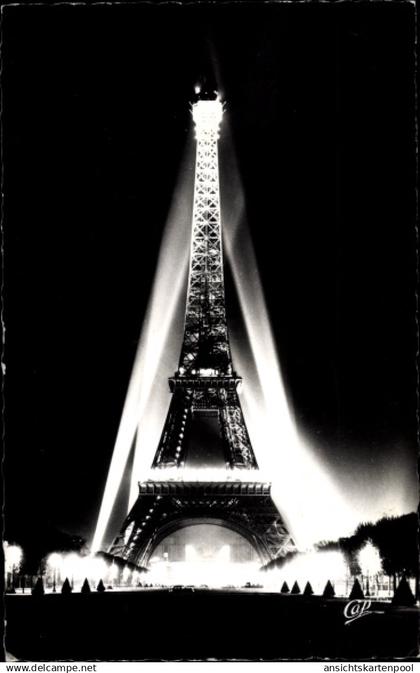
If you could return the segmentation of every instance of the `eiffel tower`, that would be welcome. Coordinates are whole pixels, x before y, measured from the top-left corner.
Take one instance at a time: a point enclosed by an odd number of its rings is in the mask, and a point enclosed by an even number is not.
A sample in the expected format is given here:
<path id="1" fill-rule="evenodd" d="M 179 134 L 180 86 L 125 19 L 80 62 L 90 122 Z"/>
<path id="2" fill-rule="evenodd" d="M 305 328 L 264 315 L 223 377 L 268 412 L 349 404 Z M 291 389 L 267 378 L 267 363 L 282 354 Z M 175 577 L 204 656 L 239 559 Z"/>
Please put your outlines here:
<path id="1" fill-rule="evenodd" d="M 184 335 L 178 369 L 169 382 L 172 398 L 164 427 L 152 465 L 153 479 L 139 482 L 139 495 L 109 551 L 113 555 L 143 567 L 147 565 L 153 551 L 166 537 L 182 527 L 203 523 L 218 524 L 237 532 L 252 544 L 263 565 L 294 548 L 294 543 L 270 495 L 271 483 L 260 481 L 258 467 L 244 419 L 237 391 L 242 379 L 233 370 L 226 318 L 220 208 L 218 149 L 219 128 L 223 117 L 223 105 L 216 92 L 200 94 L 191 107 L 196 133 L 196 161 L 190 266 Z M 205 476 L 216 471 L 219 478 L 211 480 Z M 191 469 L 198 478 L 183 478 Z M 165 468 L 169 469 L 176 476 L 168 480 Z"/>

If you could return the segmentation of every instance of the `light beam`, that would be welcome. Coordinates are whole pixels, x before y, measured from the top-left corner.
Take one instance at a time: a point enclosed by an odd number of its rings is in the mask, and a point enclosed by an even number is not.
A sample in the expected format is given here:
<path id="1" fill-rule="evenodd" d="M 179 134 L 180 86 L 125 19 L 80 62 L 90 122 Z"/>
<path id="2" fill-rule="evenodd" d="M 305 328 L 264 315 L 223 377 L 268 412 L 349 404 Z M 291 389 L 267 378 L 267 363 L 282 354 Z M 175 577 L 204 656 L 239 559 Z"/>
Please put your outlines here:
<path id="1" fill-rule="evenodd" d="M 327 473 L 326 469 L 305 445 L 296 428 L 293 412 L 288 402 L 254 250 L 246 222 L 243 190 L 231 147 L 229 174 L 230 189 L 237 197 L 230 203 L 222 200 L 222 214 L 224 225 L 224 239 L 226 254 L 230 264 L 257 374 L 257 386 L 252 385 L 252 374 L 246 354 L 232 342 L 233 355 L 244 381 L 243 390 L 243 403 L 245 417 L 258 462 L 263 472 L 272 475 L 272 496 L 283 515 L 299 548 L 309 548 L 314 542 L 324 539 L 332 539 L 352 532 L 357 522 Z"/>
<path id="2" fill-rule="evenodd" d="M 169 350 L 165 351 L 172 328 L 175 313 L 185 288 L 187 271 L 192 203 L 192 187 L 189 173 L 194 154 L 192 138 L 190 136 L 180 169 L 178 179 L 164 231 L 153 287 L 145 317 L 119 426 L 92 545 L 93 552 L 101 549 L 108 524 L 118 492 L 128 457 L 137 433 L 141 438 L 148 437 L 150 441 L 156 437 L 157 416 L 161 424 L 168 401 L 161 396 L 158 403 L 156 397 L 150 402 L 150 395 L 160 365 L 167 364 Z M 130 505 L 135 498 L 141 467 L 147 459 L 147 450 L 137 442 L 135 451 L 130 494 Z M 167 368 L 164 374 L 159 374 L 159 380 L 164 380 L 167 386 Z M 179 351 L 179 346 L 173 338 L 174 350 Z M 149 419 L 144 429 L 142 424 L 145 418 Z M 149 413 L 151 404 L 153 408 L 153 419 Z M 176 367 L 176 354 L 171 369 Z"/>

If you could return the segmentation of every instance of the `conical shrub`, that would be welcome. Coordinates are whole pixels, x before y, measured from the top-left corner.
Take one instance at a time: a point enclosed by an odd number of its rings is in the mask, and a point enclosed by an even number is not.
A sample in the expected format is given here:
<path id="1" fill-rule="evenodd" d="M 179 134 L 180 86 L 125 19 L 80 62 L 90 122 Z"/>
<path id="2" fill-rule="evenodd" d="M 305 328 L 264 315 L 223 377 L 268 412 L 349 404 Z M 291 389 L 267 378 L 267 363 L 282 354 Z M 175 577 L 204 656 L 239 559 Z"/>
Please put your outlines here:
<path id="1" fill-rule="evenodd" d="M 335 591 L 330 581 L 331 580 L 328 580 L 325 586 L 323 593 L 323 597 L 326 598 L 330 598 L 335 597 Z"/>
<path id="2" fill-rule="evenodd" d="M 38 577 L 38 578 L 32 590 L 32 594 L 38 596 L 43 596 L 45 592 L 42 577 Z"/>
<path id="3" fill-rule="evenodd" d="M 353 600 L 356 599 L 361 599 L 365 598 L 363 590 L 358 579 L 356 578 L 354 582 L 353 586 L 349 595 L 349 599 Z"/>
<path id="4" fill-rule="evenodd" d="M 68 579 L 69 578 L 66 578 L 62 586 L 61 591 L 62 594 L 68 595 L 72 593 L 72 588 Z"/>
<path id="5" fill-rule="evenodd" d="M 288 585 L 286 581 L 284 581 L 281 588 L 281 593 L 287 594 L 290 593 L 290 590 Z"/>
<path id="6" fill-rule="evenodd" d="M 415 605 L 415 598 L 408 583 L 407 578 L 403 577 L 395 591 L 392 601 L 392 605 L 403 606 L 411 606 Z"/>
<path id="7" fill-rule="evenodd" d="M 96 588 L 97 591 L 100 592 L 105 592 L 105 590 L 106 590 L 104 585 L 102 579 L 100 579 Z"/>
<path id="8" fill-rule="evenodd" d="M 86 594 L 91 593 L 91 589 L 87 578 L 85 578 L 81 589 L 81 593 Z"/>
<path id="9" fill-rule="evenodd" d="M 305 586 L 303 593 L 304 596 L 312 596 L 314 593 L 313 589 L 309 581 L 308 581 Z"/>
<path id="10" fill-rule="evenodd" d="M 301 594 L 301 591 L 299 585 L 297 581 L 295 581 L 292 588 L 291 593 L 291 594 L 296 595 Z"/>

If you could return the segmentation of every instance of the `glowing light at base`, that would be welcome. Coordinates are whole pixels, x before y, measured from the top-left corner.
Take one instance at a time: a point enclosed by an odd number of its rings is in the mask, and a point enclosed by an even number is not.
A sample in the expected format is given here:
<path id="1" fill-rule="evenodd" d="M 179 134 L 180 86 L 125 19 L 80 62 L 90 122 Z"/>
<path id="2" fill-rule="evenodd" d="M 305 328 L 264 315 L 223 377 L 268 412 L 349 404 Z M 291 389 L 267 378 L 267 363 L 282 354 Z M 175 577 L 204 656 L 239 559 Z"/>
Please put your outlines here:
<path id="1" fill-rule="evenodd" d="M 358 554 L 358 561 L 363 575 L 370 576 L 374 576 L 382 572 L 382 561 L 378 550 L 374 544 L 369 540 L 360 550 Z"/>
<path id="2" fill-rule="evenodd" d="M 147 582 L 164 586 L 172 586 L 176 585 L 187 586 L 205 586 L 209 588 L 238 587 L 244 586 L 248 582 L 257 584 L 261 581 L 259 563 L 233 563 L 222 559 L 206 563 L 199 560 L 195 561 L 166 563 L 163 561 L 153 564 L 147 576 Z"/>
<path id="3" fill-rule="evenodd" d="M 288 584 L 290 590 L 296 580 L 302 593 L 308 580 L 315 594 L 321 595 L 328 580 L 332 582 L 336 596 L 348 596 L 352 584 L 348 566 L 342 553 L 338 551 L 310 551 L 305 553 L 299 553 L 279 568 L 274 568 L 266 572 L 262 580 L 265 587 L 275 591 L 279 591 L 284 581 Z"/>
<path id="4" fill-rule="evenodd" d="M 236 531 L 226 527 L 212 523 L 194 523 L 172 532 L 157 545 L 150 560 L 150 571 L 147 576 L 149 581 L 169 586 L 174 585 L 189 585 L 198 586 L 205 585 L 210 588 L 222 587 L 227 585 L 240 586 L 257 578 L 261 563 L 257 552 L 249 541 Z"/>
<path id="5" fill-rule="evenodd" d="M 140 590 L 145 586 L 157 589 L 176 586 L 215 589 L 247 589 L 279 593 L 285 580 L 290 590 L 296 580 L 302 593 L 308 580 L 315 594 L 321 596 L 328 580 L 332 583 L 336 597 L 349 596 L 354 581 L 344 557 L 339 551 L 313 551 L 296 554 L 281 566 L 263 571 L 260 562 L 255 560 L 234 562 L 231 544 L 220 544 L 208 558 L 199 543 L 185 545 L 184 561 L 169 561 L 167 552 L 152 556 L 149 572 L 145 573 L 127 565 L 123 567 L 95 555 L 84 556 L 75 552 L 50 554 L 45 562 L 44 587 L 47 593 L 60 592 L 65 579 L 69 580 L 73 591 L 80 592 L 86 578 L 92 591 L 96 589 L 101 579 L 106 589 L 122 591 Z M 363 574 L 358 578 L 366 593 L 388 600 L 393 594 L 392 581 L 381 572 L 376 549 L 368 543 L 362 550 Z M 411 589 L 415 592 L 415 579 L 408 579 Z"/>
<path id="6" fill-rule="evenodd" d="M 21 565 L 23 557 L 23 551 L 21 547 L 17 545 L 10 544 L 4 540 L 3 547 L 5 563 L 5 572 L 17 572 Z"/>
<path id="7" fill-rule="evenodd" d="M 128 582 L 132 575 L 132 572 L 130 568 L 126 567 L 125 567 L 122 574 L 122 578 L 123 582 Z"/>
<path id="8" fill-rule="evenodd" d="M 53 553 L 47 558 L 45 567 L 46 591 L 51 591 L 53 587 L 59 592 L 64 580 L 68 579 L 74 591 L 79 592 L 86 578 L 93 591 L 101 579 L 105 586 L 127 590 L 134 589 L 143 584 L 156 587 L 177 585 L 188 586 L 200 586 L 205 585 L 210 588 L 220 588 L 224 586 L 241 587 L 247 582 L 259 582 L 261 563 L 255 561 L 238 563 L 231 561 L 231 547 L 225 544 L 221 546 L 211 559 L 204 559 L 194 545 L 185 545 L 185 562 L 169 562 L 166 553 L 152 560 L 150 571 L 146 574 L 128 566 L 120 568 L 113 562 L 109 562 L 94 555 L 83 556 L 76 553 Z"/>
<path id="9" fill-rule="evenodd" d="M 120 572 L 118 566 L 114 563 L 112 563 L 109 570 L 109 578 L 112 584 L 113 583 L 118 579 L 119 573 Z"/>
<path id="10" fill-rule="evenodd" d="M 55 553 L 50 554 L 47 558 L 45 566 L 46 570 L 47 590 L 53 583 L 58 585 L 58 590 L 66 578 L 69 580 L 74 590 L 79 592 L 85 579 L 87 579 L 92 589 L 95 588 L 101 579 L 106 585 L 127 587 L 137 585 L 141 577 L 141 573 L 127 566 L 121 569 L 113 562 L 106 561 L 105 559 L 95 555 L 82 555 L 74 552 L 66 553 Z"/>

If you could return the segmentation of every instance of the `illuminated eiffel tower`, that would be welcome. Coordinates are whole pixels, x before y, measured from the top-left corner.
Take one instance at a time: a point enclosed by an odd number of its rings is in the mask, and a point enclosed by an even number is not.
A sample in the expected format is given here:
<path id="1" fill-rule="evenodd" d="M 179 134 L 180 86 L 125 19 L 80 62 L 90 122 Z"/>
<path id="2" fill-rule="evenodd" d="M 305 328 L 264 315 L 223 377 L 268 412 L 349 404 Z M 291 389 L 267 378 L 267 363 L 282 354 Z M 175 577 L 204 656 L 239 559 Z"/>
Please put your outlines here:
<path id="1" fill-rule="evenodd" d="M 192 107 L 197 142 L 191 252 L 184 336 L 178 369 L 169 382 L 172 397 L 169 410 L 152 466 L 153 478 L 139 483 L 139 495 L 109 551 L 113 555 L 145 567 L 157 545 L 179 528 L 201 523 L 215 523 L 235 531 L 248 540 L 257 552 L 262 564 L 283 555 L 295 546 L 270 494 L 271 484 L 260 480 L 257 464 L 244 419 L 237 391 L 241 379 L 233 370 L 226 318 L 220 209 L 218 154 L 217 144 L 224 106 L 214 91 L 211 95 L 201 93 Z M 209 481 L 209 473 L 218 474 L 217 478 Z M 174 477 L 166 477 L 168 468 Z M 188 479 L 188 473 L 196 475 Z"/>

